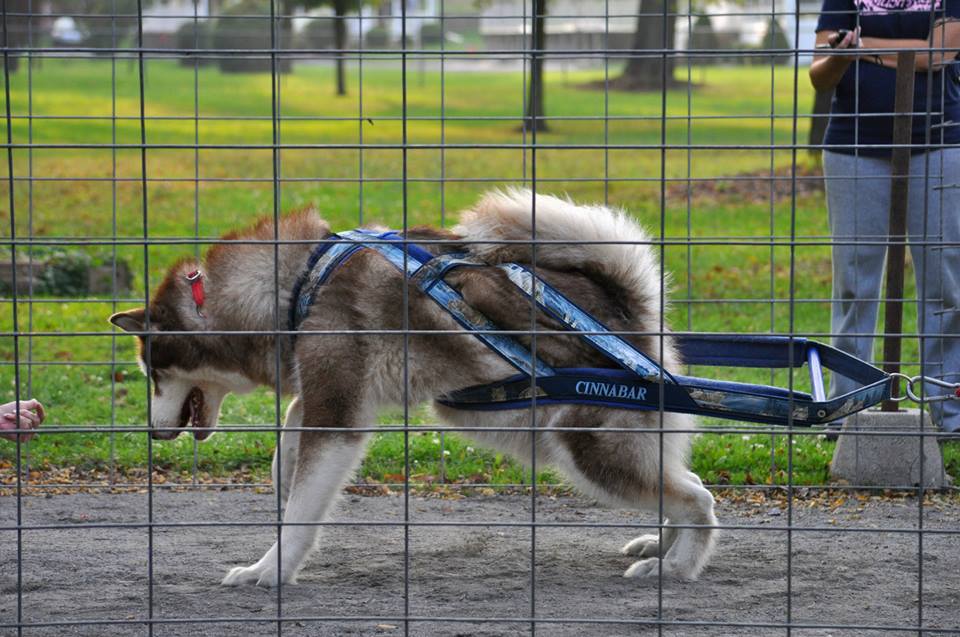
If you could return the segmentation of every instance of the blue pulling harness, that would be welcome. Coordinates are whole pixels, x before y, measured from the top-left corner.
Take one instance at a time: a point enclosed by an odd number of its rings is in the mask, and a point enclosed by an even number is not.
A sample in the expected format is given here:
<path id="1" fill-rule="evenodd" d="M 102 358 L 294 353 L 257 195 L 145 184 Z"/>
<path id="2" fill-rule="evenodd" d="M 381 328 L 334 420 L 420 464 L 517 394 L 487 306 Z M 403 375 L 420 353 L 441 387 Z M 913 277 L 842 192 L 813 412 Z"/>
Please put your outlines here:
<path id="1" fill-rule="evenodd" d="M 331 236 L 316 247 L 293 291 L 289 322 L 291 331 L 296 331 L 308 314 L 319 289 L 341 263 L 361 249 L 374 249 L 471 333 L 517 369 L 518 374 L 491 384 L 463 388 L 436 399 L 451 408 L 470 410 L 521 409 L 536 404 L 588 404 L 616 408 L 687 413 L 769 424 L 802 426 L 823 425 L 872 406 L 890 397 L 892 377 L 875 367 L 834 348 L 807 339 L 772 336 L 728 336 L 716 335 L 674 336 L 685 364 L 763 368 L 796 368 L 808 364 L 813 395 L 770 386 L 716 380 L 671 374 L 526 268 L 513 262 L 490 266 L 459 252 L 436 256 L 394 232 L 379 233 L 358 229 Z M 506 273 L 509 281 L 536 304 L 538 308 L 587 341 L 620 368 L 552 368 L 509 335 L 495 333 L 502 330 L 466 303 L 461 295 L 443 280 L 446 274 L 456 267 L 498 267 Z M 825 398 L 822 369 L 826 368 L 860 383 L 860 388 L 829 400 Z"/>

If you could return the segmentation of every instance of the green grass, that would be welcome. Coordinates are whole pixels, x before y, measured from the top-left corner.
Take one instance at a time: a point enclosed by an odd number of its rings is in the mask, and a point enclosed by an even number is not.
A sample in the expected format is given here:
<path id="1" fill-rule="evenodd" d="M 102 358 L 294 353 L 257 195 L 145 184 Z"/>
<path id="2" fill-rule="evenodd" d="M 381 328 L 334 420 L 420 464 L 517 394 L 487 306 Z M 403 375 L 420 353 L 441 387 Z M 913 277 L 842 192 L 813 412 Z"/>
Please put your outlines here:
<path id="1" fill-rule="evenodd" d="M 694 72 L 696 87 L 667 94 L 667 126 L 661 131 L 661 96 L 584 89 L 603 74 L 583 71 L 548 74 L 546 90 L 550 132 L 539 134 L 536 154 L 521 147 L 522 79 L 518 72 L 452 73 L 421 72 L 411 63 L 408 81 L 407 217 L 402 214 L 403 153 L 395 148 L 370 148 L 402 142 L 403 96 L 399 66 L 380 61 L 351 74 L 348 97 L 333 97 L 330 69 L 304 64 L 280 81 L 281 142 L 342 146 L 280 151 L 281 210 L 315 203 L 336 229 L 356 226 L 360 219 L 392 225 L 451 222 L 486 189 L 531 177 L 535 159 L 538 187 L 590 202 L 604 198 L 633 212 L 655 235 L 669 240 L 661 253 L 673 280 L 675 302 L 668 319 L 677 330 L 815 335 L 828 332 L 830 268 L 828 247 L 813 244 L 771 245 L 770 239 L 825 237 L 826 214 L 820 194 L 770 203 L 768 191 L 691 198 L 671 180 L 723 178 L 790 167 L 792 139 L 805 140 L 812 94 L 802 70 L 795 105 L 792 69 L 712 68 Z M 141 427 L 145 412 L 145 383 L 134 364 L 133 339 L 108 333 L 105 317 L 117 307 L 107 298 L 95 304 L 70 301 L 18 304 L 18 327 L 37 335 L 19 339 L 20 358 L 35 361 L 19 370 L 20 391 L 40 398 L 49 408 L 48 433 L 60 426 Z M 140 150 L 104 147 L 16 149 L 13 153 L 14 174 L 42 179 L 16 183 L 13 193 L 16 235 L 67 240 L 143 237 Z M 273 166 L 271 149 L 151 148 L 147 152 L 147 232 L 151 238 L 214 237 L 273 211 Z M 105 59 L 44 60 L 28 74 L 23 70 L 11 77 L 11 109 L 15 117 L 13 131 L 14 143 L 85 145 L 139 144 L 140 134 L 137 66 Z M 265 75 L 228 76 L 208 67 L 195 72 L 165 60 L 146 63 L 147 143 L 172 146 L 271 145 L 271 84 Z M 787 437 L 721 433 L 715 420 L 695 444 L 694 469 L 712 483 L 787 482 Z M 440 475 L 453 482 L 530 483 L 523 468 L 454 434 L 410 433 L 411 474 L 428 482 Z M 151 445 L 155 466 L 172 473 L 197 469 L 216 477 L 238 472 L 264 477 L 275 440 L 273 432 L 230 432 L 195 447 L 190 438 Z M 42 434 L 29 448 L 31 466 L 130 471 L 144 466 L 148 443 L 143 432 Z M 143 246 L 117 246 L 116 251 L 137 273 L 135 298 L 154 287 L 173 259 L 193 251 L 189 246 L 150 245 L 145 277 Z M 791 462 L 795 484 L 824 484 L 832 445 L 815 436 L 795 436 Z M 361 475 L 370 480 L 393 481 L 404 472 L 403 434 L 377 434 Z M 252 425 L 277 422 L 274 396 L 263 391 L 225 401 L 221 422 Z M 696 369 L 692 374 L 771 383 L 768 372 Z M 9 237 L 9 182 L 3 161 L 0 199 L 6 219 L 0 232 Z M 15 380 L 12 365 L 0 368 L 3 396 L 12 396 Z M 0 339 L 0 360 L 14 361 L 13 338 Z M 12 303 L 6 301 L 0 331 L 12 330 Z M 949 471 L 960 471 L 960 452 L 947 449 Z M 0 462 L 14 460 L 14 445 L 0 445 Z M 109 245 L 84 248 L 100 259 L 111 254 Z M 423 409 L 414 412 L 414 424 L 435 422 Z M 380 423 L 401 422 L 400 413 L 385 413 Z M 916 358 L 916 342 L 906 341 L 905 357 Z M 915 318 L 908 312 L 905 331 L 914 330 Z M 780 372 L 771 381 L 785 386 L 788 378 Z M 811 160 L 801 151 L 796 160 L 806 166 Z M 681 243 L 689 238 L 709 241 L 689 246 Z"/>

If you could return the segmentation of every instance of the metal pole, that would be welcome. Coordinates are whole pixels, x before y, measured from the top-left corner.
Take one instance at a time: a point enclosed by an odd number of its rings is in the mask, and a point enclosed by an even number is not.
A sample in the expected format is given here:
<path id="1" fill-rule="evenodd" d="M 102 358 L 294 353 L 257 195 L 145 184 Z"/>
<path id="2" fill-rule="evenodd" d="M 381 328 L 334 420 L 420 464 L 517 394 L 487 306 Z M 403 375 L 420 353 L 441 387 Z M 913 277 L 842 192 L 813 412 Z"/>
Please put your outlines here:
<path id="1" fill-rule="evenodd" d="M 895 88 L 895 111 L 893 129 L 893 147 L 891 155 L 891 189 L 887 262 L 883 359 L 885 373 L 898 373 L 900 369 L 903 300 L 904 290 L 904 265 L 910 165 L 910 144 L 912 136 L 915 60 L 915 51 L 898 52 Z M 882 411 L 898 411 L 897 401 L 889 400 L 882 403 Z M 895 384 L 892 391 L 892 397 L 897 397 L 898 389 Z"/>

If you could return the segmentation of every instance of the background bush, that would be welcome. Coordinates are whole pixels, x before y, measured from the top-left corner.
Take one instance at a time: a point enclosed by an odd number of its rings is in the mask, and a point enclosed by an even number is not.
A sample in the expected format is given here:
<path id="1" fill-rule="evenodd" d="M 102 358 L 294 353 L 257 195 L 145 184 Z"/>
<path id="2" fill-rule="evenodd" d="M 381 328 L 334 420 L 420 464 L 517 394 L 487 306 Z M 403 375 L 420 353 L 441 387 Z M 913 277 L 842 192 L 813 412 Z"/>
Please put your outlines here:
<path id="1" fill-rule="evenodd" d="M 220 50 L 263 50 L 267 51 L 271 50 L 270 4 L 254 0 L 243 0 L 227 7 L 222 11 L 213 28 L 212 43 L 214 48 Z M 221 71 L 227 73 L 240 73 L 271 72 L 271 58 L 267 52 L 262 56 L 253 56 L 237 55 L 219 58 L 218 63 Z M 278 27 L 277 49 L 289 43 L 292 26 L 288 20 L 282 20 Z M 285 58 L 277 58 L 277 72 L 288 73 L 292 68 L 292 60 Z"/>
<path id="2" fill-rule="evenodd" d="M 212 48 L 213 29 L 211 23 L 204 21 L 190 21 L 180 26 L 176 33 L 175 45 L 178 50 L 191 49 L 208 50 Z M 184 54 L 178 59 L 181 66 L 192 67 L 197 63 L 201 66 L 212 65 L 213 61 L 210 57 Z"/>
<path id="3" fill-rule="evenodd" d="M 316 49 L 329 49 L 336 48 L 335 41 L 335 26 L 334 19 L 330 18 L 314 18 L 309 21 L 299 34 L 297 40 L 299 48 Z"/>
<path id="4" fill-rule="evenodd" d="M 422 45 L 439 45 L 442 41 L 444 36 L 441 24 L 437 22 L 430 22 L 422 25 L 420 32 L 420 37 Z"/>
<path id="5" fill-rule="evenodd" d="M 134 285 L 132 269 L 127 260 L 117 257 L 114 266 L 114 258 L 111 254 L 99 255 L 86 251 L 42 248 L 35 248 L 29 258 L 20 253 L 17 260 L 17 286 L 20 295 L 32 294 L 67 298 L 93 295 L 129 293 Z M 0 260 L 3 266 L 0 270 L 0 296 L 12 296 L 12 279 L 9 266 L 11 261 L 10 252 L 0 250 Z"/>
<path id="6" fill-rule="evenodd" d="M 89 293 L 89 273 L 92 263 L 91 257 L 85 253 L 72 251 L 59 251 L 52 254 L 47 260 L 47 266 L 42 271 L 39 278 L 42 284 L 42 293 L 60 296 L 83 296 Z"/>
<path id="7" fill-rule="evenodd" d="M 390 35 L 386 27 L 376 26 L 368 31 L 365 37 L 366 45 L 371 48 L 386 48 L 390 41 Z"/>

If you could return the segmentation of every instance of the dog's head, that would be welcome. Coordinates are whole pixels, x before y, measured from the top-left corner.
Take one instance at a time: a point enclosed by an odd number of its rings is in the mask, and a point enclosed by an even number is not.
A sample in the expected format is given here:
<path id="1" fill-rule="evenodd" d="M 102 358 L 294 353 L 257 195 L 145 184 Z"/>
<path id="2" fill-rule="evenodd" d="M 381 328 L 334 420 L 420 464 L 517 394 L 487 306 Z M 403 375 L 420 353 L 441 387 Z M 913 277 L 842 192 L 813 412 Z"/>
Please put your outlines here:
<path id="1" fill-rule="evenodd" d="M 237 358 L 234 352 L 219 350 L 230 347 L 229 339 L 211 335 L 185 334 L 181 332 L 201 332 L 207 329 L 209 317 L 201 316 L 192 294 L 192 284 L 187 275 L 191 270 L 189 264 L 182 263 L 173 267 L 149 304 L 149 314 L 142 308 L 117 313 L 108 318 L 112 324 L 137 336 L 139 366 L 152 381 L 152 393 L 150 401 L 151 433 L 155 439 L 174 439 L 188 427 L 199 441 L 211 436 L 217 423 L 222 402 L 227 393 L 249 391 L 255 384 L 234 366 Z"/>

